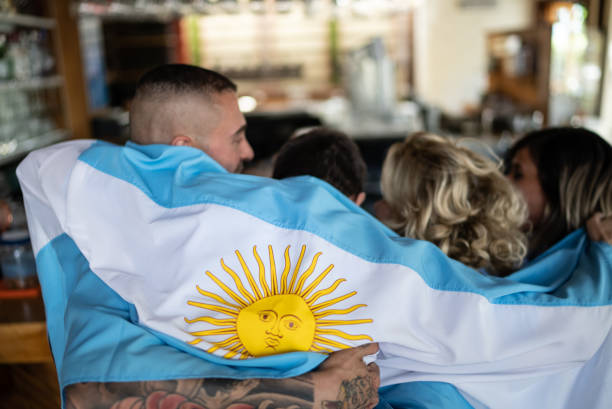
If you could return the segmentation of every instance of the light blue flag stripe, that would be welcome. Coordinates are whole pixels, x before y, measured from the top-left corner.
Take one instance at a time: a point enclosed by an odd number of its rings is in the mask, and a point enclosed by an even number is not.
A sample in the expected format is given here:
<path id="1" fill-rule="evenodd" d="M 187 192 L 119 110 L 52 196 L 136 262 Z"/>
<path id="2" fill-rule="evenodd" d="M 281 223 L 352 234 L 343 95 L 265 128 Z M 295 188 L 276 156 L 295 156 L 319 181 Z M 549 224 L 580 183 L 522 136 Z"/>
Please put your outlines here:
<path id="1" fill-rule="evenodd" d="M 189 147 L 171 147 L 164 145 L 143 146 L 132 144 L 122 147 L 100 142 L 85 151 L 79 159 L 98 170 L 136 186 L 158 205 L 171 208 L 207 203 L 224 205 L 250 214 L 279 227 L 304 230 L 322 237 L 336 246 L 371 262 L 400 264 L 417 271 L 430 288 L 445 291 L 473 292 L 485 296 L 491 303 L 551 306 L 599 306 L 612 304 L 611 265 L 612 254 L 609 246 L 590 243 L 582 230 L 576 231 L 508 280 L 483 275 L 447 257 L 432 243 L 398 237 L 339 192 L 324 182 L 308 177 L 294 178 L 290 181 L 279 181 L 245 175 L 229 175 L 215 162 L 200 151 Z M 583 274 L 573 274 L 581 259 L 588 251 L 592 266 L 584 266 Z M 196 185 L 206 186 L 206 191 L 194 189 Z"/>
<path id="2" fill-rule="evenodd" d="M 457 389 L 451 384 L 439 382 L 412 382 L 384 387 L 379 390 L 380 396 L 380 404 L 374 409 L 473 409 L 473 406 L 469 404 Z"/>

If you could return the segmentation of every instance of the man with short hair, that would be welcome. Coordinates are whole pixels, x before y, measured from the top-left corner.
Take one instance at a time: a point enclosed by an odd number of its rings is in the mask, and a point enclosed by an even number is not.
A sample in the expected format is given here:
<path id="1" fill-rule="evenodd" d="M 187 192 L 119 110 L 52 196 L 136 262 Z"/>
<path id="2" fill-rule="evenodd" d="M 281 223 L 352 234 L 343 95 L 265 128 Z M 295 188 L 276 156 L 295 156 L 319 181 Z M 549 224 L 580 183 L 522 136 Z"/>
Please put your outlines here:
<path id="1" fill-rule="evenodd" d="M 246 121 L 238 106 L 236 91 L 237 87 L 232 81 L 220 74 L 203 68 L 187 65 L 171 64 L 159 67 L 145 74 L 139 82 L 130 110 L 130 137 L 132 141 L 141 144 L 168 144 L 178 146 L 191 146 L 205 152 L 221 165 L 229 172 L 240 173 L 243 168 L 243 162 L 253 159 L 253 151 L 245 137 Z"/>
<path id="2" fill-rule="evenodd" d="M 347 135 L 342 132 L 322 127 L 316 127 L 300 133 L 295 137 L 286 142 L 281 148 L 274 164 L 273 177 L 279 179 L 303 175 L 309 175 L 325 181 L 335 187 L 359 206 L 365 201 L 364 185 L 366 178 L 367 168 L 358 147 Z"/>
<path id="3" fill-rule="evenodd" d="M 368 344 L 358 347 L 335 352 L 314 371 L 294 378 L 278 379 L 249 379 L 243 380 L 212 378 L 200 379 L 177 379 L 153 381 L 86 382 L 68 385 L 65 389 L 65 402 L 69 408 L 118 407 L 148 407 L 152 400 L 165 407 L 176 408 L 181 404 L 191 403 L 193 408 L 206 408 L 213 396 L 218 408 L 240 407 L 251 408 L 267 406 L 321 409 L 332 408 L 372 408 L 378 403 L 379 370 L 375 363 L 365 365 L 362 358 L 377 352 L 377 344 Z M 253 158 L 253 152 L 245 136 L 246 122 L 238 107 L 235 84 L 221 74 L 194 66 L 172 64 L 159 67 L 146 74 L 139 83 L 131 108 L 131 141 L 142 145 L 159 144 L 194 147 L 205 152 L 229 172 L 240 173 L 244 162 Z M 143 360 L 143 356 L 133 356 L 134 360 Z M 166 345 L 162 348 L 173 348 Z"/>

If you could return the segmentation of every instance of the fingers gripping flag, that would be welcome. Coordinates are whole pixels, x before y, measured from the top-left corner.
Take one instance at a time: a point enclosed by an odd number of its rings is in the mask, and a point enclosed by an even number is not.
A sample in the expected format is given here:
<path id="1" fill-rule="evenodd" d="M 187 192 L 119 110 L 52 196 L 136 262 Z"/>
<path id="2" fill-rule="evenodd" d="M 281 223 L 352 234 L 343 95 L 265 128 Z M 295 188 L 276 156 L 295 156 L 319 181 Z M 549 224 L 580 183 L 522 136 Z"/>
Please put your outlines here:
<path id="1" fill-rule="evenodd" d="M 229 366 L 268 362 L 285 367 L 278 354 L 295 351 L 310 357 L 374 341 L 381 343 L 380 365 L 383 385 L 420 381 L 454 384 L 461 396 L 475 406 L 508 407 L 564 407 L 588 391 L 589 407 L 604 407 L 610 398 L 610 330 L 612 319 L 610 276 L 612 255 L 608 245 L 589 243 L 579 230 L 511 279 L 488 277 L 445 257 L 432 243 L 399 238 L 326 183 L 306 177 L 280 181 L 228 173 L 203 153 L 186 147 L 128 145 L 124 147 L 80 141 L 71 142 L 34 153 L 19 168 L 40 275 L 46 268 L 41 255 L 59 237 L 68 238 L 85 265 L 78 273 L 64 269 L 66 276 L 91 277 L 102 290 L 108 289 L 129 306 L 121 320 L 149 330 L 178 349 Z M 76 329 L 90 329 L 95 318 L 84 315 L 49 329 L 54 355 L 59 365 L 90 344 Z M 72 291 L 57 297 L 45 296 L 45 304 L 56 303 L 68 314 Z M 314 359 L 306 364 L 292 363 L 289 367 L 301 372 L 321 362 Z M 108 361 L 107 369 L 121 364 Z"/>

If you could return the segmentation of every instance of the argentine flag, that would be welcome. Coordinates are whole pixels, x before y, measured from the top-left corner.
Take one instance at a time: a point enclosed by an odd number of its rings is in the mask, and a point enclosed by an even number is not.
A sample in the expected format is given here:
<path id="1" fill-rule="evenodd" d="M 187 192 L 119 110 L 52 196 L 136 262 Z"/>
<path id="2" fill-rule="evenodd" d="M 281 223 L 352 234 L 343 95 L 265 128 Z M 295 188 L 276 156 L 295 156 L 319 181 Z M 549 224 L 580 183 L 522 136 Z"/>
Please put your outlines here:
<path id="1" fill-rule="evenodd" d="M 398 237 L 328 184 L 307 176 L 280 181 L 245 175 L 229 174 L 202 151 L 187 147 L 129 145 L 122 147 L 94 141 L 71 141 L 31 153 L 18 167 L 47 315 L 49 336 L 62 388 L 74 382 L 108 382 L 203 377 L 291 377 L 314 369 L 329 352 L 373 341 L 379 342 L 383 403 L 386 407 L 607 408 L 612 404 L 612 246 L 591 242 L 579 230 L 523 269 L 506 279 L 486 276 L 450 259 L 431 243 Z"/>

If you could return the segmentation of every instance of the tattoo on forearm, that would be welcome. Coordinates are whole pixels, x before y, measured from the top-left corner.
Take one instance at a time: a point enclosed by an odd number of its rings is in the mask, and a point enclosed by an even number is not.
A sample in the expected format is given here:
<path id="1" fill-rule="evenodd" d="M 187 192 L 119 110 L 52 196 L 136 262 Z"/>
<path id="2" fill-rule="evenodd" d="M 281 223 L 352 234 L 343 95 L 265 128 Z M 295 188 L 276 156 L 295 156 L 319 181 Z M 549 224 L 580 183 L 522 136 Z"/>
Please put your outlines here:
<path id="1" fill-rule="evenodd" d="M 312 409 L 314 401 L 314 385 L 309 375 L 296 378 L 284 379 L 251 379 L 243 380 L 203 379 L 167 381 L 112 383 L 90 383 L 70 385 L 65 391 L 67 409 L 157 409 L 161 408 L 168 409 Z"/>
<path id="2" fill-rule="evenodd" d="M 371 403 L 377 392 L 367 377 L 359 376 L 348 381 L 343 381 L 341 385 L 337 401 L 322 401 L 322 409 L 333 409 L 356 408 L 364 407 Z"/>

